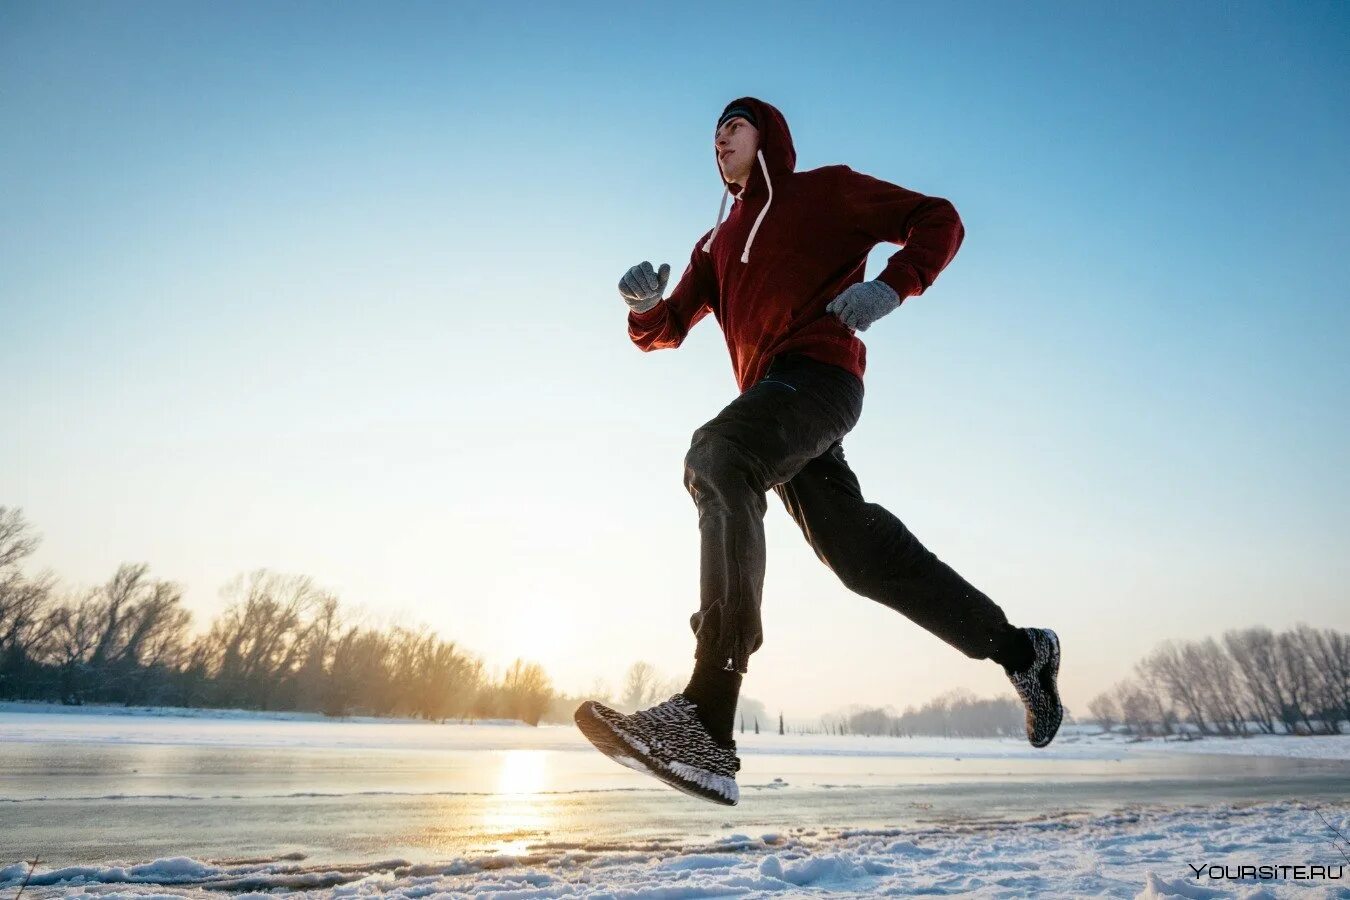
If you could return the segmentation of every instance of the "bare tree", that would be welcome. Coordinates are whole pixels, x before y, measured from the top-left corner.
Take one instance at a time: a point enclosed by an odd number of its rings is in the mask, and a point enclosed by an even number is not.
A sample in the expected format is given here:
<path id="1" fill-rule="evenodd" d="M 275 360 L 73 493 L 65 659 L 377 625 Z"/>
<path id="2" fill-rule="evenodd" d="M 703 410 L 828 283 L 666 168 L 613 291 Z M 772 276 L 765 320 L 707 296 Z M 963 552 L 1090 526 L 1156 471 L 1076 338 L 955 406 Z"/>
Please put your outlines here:
<path id="1" fill-rule="evenodd" d="M 1153 705 L 1147 694 L 1132 682 L 1126 680 L 1117 684 L 1114 690 L 1121 714 L 1122 722 L 1130 733 L 1137 736 L 1145 736 L 1150 730 Z"/>
<path id="2" fill-rule="evenodd" d="M 389 640 L 387 636 L 375 630 L 354 628 L 344 634 L 335 647 L 330 683 L 329 699 L 325 712 L 336 715 L 345 715 L 354 708 L 370 714 L 387 713 Z"/>
<path id="3" fill-rule="evenodd" d="M 1246 717 L 1243 711 L 1243 695 L 1235 664 L 1213 637 L 1186 646 L 1186 667 L 1201 694 L 1201 702 L 1209 719 L 1220 731 L 1231 734 L 1246 734 Z"/>
<path id="4" fill-rule="evenodd" d="M 338 599 L 330 593 L 321 593 L 315 598 L 311 622 L 305 636 L 299 668 L 295 676 L 297 706 L 306 709 L 324 709 L 326 683 L 341 625 Z"/>
<path id="5" fill-rule="evenodd" d="M 1136 664 L 1134 671 L 1136 688 L 1143 694 L 1149 705 L 1148 721 L 1156 725 L 1160 734 L 1165 735 L 1173 734 L 1178 717 L 1165 686 L 1158 677 L 1148 666 L 1144 660 Z"/>
<path id="6" fill-rule="evenodd" d="M 124 702 L 160 702 L 168 695 L 163 672 L 179 668 L 186 651 L 185 635 L 192 616 L 181 604 L 182 592 L 180 587 L 170 582 L 158 581 L 147 585 L 135 604 L 125 612 L 126 634 L 121 646 L 108 664 L 110 670 L 117 672 L 126 685 L 122 698 Z"/>
<path id="7" fill-rule="evenodd" d="M 1261 628 L 1227 631 L 1223 637 L 1224 644 L 1239 676 L 1239 684 L 1244 693 L 1248 708 L 1246 718 L 1255 722 L 1261 730 L 1267 733 L 1274 733 L 1276 722 L 1282 717 L 1282 703 L 1279 693 L 1275 662 L 1275 638 L 1269 629 Z"/>
<path id="8" fill-rule="evenodd" d="M 1330 629 L 1318 629 L 1306 641 L 1312 665 L 1322 674 L 1325 710 L 1323 714 L 1328 720 L 1330 732 L 1339 733 L 1341 720 L 1350 722 L 1350 635 Z"/>
<path id="9" fill-rule="evenodd" d="M 548 709 L 554 694 L 550 678 L 538 664 L 517 659 L 508 670 L 502 682 L 502 691 L 509 706 L 511 713 L 530 725 L 537 725 L 544 711 Z"/>
<path id="10" fill-rule="evenodd" d="M 83 702 L 82 688 L 87 664 L 98 638 L 97 592 L 91 592 L 79 598 L 69 598 L 52 612 L 52 655 L 58 667 L 60 699 L 65 704 L 78 704 Z"/>
<path id="11" fill-rule="evenodd" d="M 637 661 L 630 666 L 625 676 L 623 692 L 620 701 L 622 708 L 629 711 L 640 709 L 656 702 L 657 684 L 659 680 L 659 674 L 653 665 L 644 661 Z"/>
<path id="12" fill-rule="evenodd" d="M 874 736 L 890 734 L 893 710 L 886 708 L 862 708 L 854 711 L 847 717 L 848 730 L 855 734 Z"/>
<path id="13" fill-rule="evenodd" d="M 1204 734 L 1210 731 L 1206 723 L 1202 685 L 1195 680 L 1195 674 L 1190 655 L 1176 641 L 1167 641 L 1160 645 L 1143 661 L 1141 671 L 1146 671 L 1159 692 L 1164 692 L 1171 700 L 1182 708 L 1200 733 Z"/>
<path id="14" fill-rule="evenodd" d="M 1278 677 L 1287 695 L 1290 708 L 1286 715 L 1300 722 L 1309 734 L 1317 733 L 1321 722 L 1315 722 L 1314 717 L 1321 707 L 1324 699 L 1323 674 L 1315 665 L 1311 631 L 1306 625 L 1293 630 L 1280 633 L 1276 638 Z"/>
<path id="15" fill-rule="evenodd" d="M 21 695 L 25 689 L 29 668 L 43 652 L 43 646 L 50 634 L 51 621 L 47 613 L 55 580 L 49 573 L 34 577 L 25 577 L 19 565 L 36 550 L 39 540 L 19 509 L 0 506 L 0 697 Z"/>
<path id="16" fill-rule="evenodd" d="M 1267 697 L 1269 691 L 1266 679 L 1262 678 L 1254 661 L 1254 655 L 1246 651 L 1252 637 L 1245 631 L 1231 630 L 1223 634 L 1222 643 L 1227 658 L 1231 661 L 1235 678 L 1232 687 L 1242 706 L 1244 722 L 1254 724 L 1259 731 L 1265 733 L 1274 733 L 1277 715 L 1273 709 L 1274 704 Z"/>
<path id="17" fill-rule="evenodd" d="M 1088 704 L 1088 710 L 1105 732 L 1110 732 L 1113 727 L 1121 718 L 1118 704 L 1115 698 L 1104 692 L 1093 698 Z"/>
<path id="18" fill-rule="evenodd" d="M 423 708 L 426 700 L 420 676 L 421 657 L 435 640 L 426 630 L 414 631 L 396 626 L 389 633 L 389 651 L 386 666 L 387 685 L 384 700 L 380 705 L 382 710 L 395 715 L 409 715 Z"/>
<path id="19" fill-rule="evenodd" d="M 19 695 L 29 667 L 47 652 L 53 622 L 49 610 L 55 579 L 47 573 L 34 579 L 25 577 L 14 568 L 6 573 L 0 573 L 0 697 Z"/>
<path id="20" fill-rule="evenodd" d="M 292 686 L 307 649 L 307 637 L 318 613 L 322 622 L 324 594 L 316 589 L 309 577 L 285 575 L 259 570 L 227 586 L 226 594 L 236 600 L 215 623 L 206 638 L 211 673 L 227 702 L 235 702 L 258 708 L 275 708 L 277 686 L 287 682 Z"/>
<path id="21" fill-rule="evenodd" d="M 0 570 L 15 567 L 34 552 L 41 541 L 24 517 L 20 509 L 0 505 Z"/>
<path id="22" fill-rule="evenodd" d="M 172 583 L 150 579 L 145 565 L 123 565 L 105 585 L 63 603 L 46 618 L 52 640 L 48 652 L 60 671 L 60 694 L 63 702 L 82 702 L 87 699 L 114 700 L 129 703 L 150 699 L 153 688 L 160 688 L 158 699 L 167 693 L 168 672 L 180 664 L 190 614 L 181 607 L 181 589 Z"/>
<path id="23" fill-rule="evenodd" d="M 125 645 L 131 612 L 144 585 L 148 571 L 148 564 L 123 564 L 101 591 L 97 605 L 98 633 L 88 663 L 92 669 L 100 669 L 121 653 Z"/>
<path id="24" fill-rule="evenodd" d="M 618 701 L 614 700 L 612 689 L 609 683 L 599 676 L 596 676 L 593 680 L 591 686 L 584 696 L 598 701 L 607 705 L 614 706 Z"/>
<path id="25" fill-rule="evenodd" d="M 483 674 L 481 661 L 457 650 L 453 643 L 438 640 L 426 647 L 420 669 L 426 692 L 419 713 L 429 719 L 443 720 L 452 716 L 461 716 L 468 711 L 481 689 Z"/>

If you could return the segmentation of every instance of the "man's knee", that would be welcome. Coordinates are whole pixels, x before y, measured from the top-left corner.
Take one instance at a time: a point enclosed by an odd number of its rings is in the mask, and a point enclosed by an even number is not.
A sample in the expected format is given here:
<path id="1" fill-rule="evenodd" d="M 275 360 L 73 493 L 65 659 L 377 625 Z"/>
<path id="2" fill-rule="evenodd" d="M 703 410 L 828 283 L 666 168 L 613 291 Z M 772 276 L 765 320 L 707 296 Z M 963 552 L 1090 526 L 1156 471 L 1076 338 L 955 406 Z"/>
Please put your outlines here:
<path id="1" fill-rule="evenodd" d="M 705 427 L 695 432 L 684 461 L 684 479 L 686 487 L 692 491 L 700 487 L 715 487 L 722 491 L 728 487 L 752 482 L 755 465 L 751 457 L 735 442 Z"/>
<path id="2" fill-rule="evenodd" d="M 902 522 L 875 504 L 865 504 L 859 514 L 817 516 L 817 528 L 807 533 L 818 556 L 834 572 L 846 588 L 861 595 L 874 598 L 929 577 L 940 560 L 924 547 Z"/>
<path id="3" fill-rule="evenodd" d="M 829 547 L 817 550 L 817 554 L 835 574 L 846 589 L 863 596 L 871 597 L 881 592 L 882 587 L 884 560 L 872 559 L 851 549 Z"/>

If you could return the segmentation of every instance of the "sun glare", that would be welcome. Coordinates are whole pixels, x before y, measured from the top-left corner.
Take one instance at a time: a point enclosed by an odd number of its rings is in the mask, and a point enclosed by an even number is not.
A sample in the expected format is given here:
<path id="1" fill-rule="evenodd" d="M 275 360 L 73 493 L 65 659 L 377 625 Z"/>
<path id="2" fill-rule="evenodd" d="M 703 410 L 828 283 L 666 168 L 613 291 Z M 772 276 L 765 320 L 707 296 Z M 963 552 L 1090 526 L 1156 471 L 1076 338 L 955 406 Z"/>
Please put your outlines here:
<path id="1" fill-rule="evenodd" d="M 539 663 L 552 673 L 568 654 L 568 648 L 575 645 L 576 633 L 575 616 L 569 614 L 565 604 L 532 609 L 529 614 L 512 622 L 507 648 L 511 658 L 522 658 Z"/>
<path id="2" fill-rule="evenodd" d="M 489 800 L 481 821 L 485 836 L 494 841 L 496 853 L 517 854 L 526 852 L 531 839 L 544 832 L 550 824 L 550 805 L 537 796 L 549 782 L 549 751 L 533 750 L 508 750 L 502 752 L 495 793 Z"/>
<path id="3" fill-rule="evenodd" d="M 551 751 L 539 750 L 518 749 L 503 751 L 501 768 L 499 768 L 496 794 L 537 794 L 543 787 L 547 780 L 548 756 Z"/>

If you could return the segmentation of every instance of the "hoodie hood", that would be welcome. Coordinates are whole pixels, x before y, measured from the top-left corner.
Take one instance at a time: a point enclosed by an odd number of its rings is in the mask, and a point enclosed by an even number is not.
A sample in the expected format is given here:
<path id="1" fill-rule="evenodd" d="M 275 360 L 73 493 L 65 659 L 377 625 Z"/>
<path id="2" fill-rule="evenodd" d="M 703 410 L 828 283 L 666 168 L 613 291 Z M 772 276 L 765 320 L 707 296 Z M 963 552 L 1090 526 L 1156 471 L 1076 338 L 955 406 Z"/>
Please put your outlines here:
<path id="1" fill-rule="evenodd" d="M 730 102 L 724 108 L 723 113 L 737 106 L 749 109 L 755 116 L 759 133 L 759 148 L 745 187 L 727 182 L 717 164 L 716 148 L 714 148 L 714 162 L 724 186 L 724 192 L 716 223 L 711 234 L 703 246 L 704 252 L 711 252 L 711 246 L 724 217 L 728 196 L 743 200 L 763 194 L 767 197 L 748 238 L 741 256 L 742 263 L 747 263 L 754 238 L 772 202 L 774 180 L 792 173 L 795 169 L 796 157 L 795 149 L 786 119 L 775 106 L 753 97 L 741 97 Z"/>
<path id="2" fill-rule="evenodd" d="M 723 114 L 734 107 L 745 107 L 755 115 L 759 132 L 759 151 L 763 154 L 770 178 L 791 173 L 795 170 L 796 154 L 789 127 L 783 114 L 773 105 L 753 97 L 743 97 L 732 101 L 724 107 Z M 754 164 L 746 188 L 726 182 L 721 173 L 714 149 L 714 161 L 719 177 L 728 191 L 734 196 L 753 196 L 766 191 L 764 173 L 757 159 Z"/>

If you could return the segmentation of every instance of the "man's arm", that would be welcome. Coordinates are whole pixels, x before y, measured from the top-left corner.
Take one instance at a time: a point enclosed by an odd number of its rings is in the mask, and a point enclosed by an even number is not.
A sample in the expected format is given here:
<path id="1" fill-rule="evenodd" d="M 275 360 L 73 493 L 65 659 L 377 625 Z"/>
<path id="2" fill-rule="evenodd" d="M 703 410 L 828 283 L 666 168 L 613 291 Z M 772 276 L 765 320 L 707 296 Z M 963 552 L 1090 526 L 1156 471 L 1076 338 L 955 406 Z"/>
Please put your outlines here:
<path id="1" fill-rule="evenodd" d="M 946 199 L 927 196 L 849 169 L 850 181 L 847 190 L 851 215 L 857 227 L 878 243 L 885 242 L 903 245 L 902 249 L 893 254 L 877 279 L 892 287 L 902 303 L 905 298 L 923 293 L 954 257 L 964 238 L 964 227 L 954 206 Z"/>
<path id="2" fill-rule="evenodd" d="M 712 274 L 710 257 L 700 249 L 707 235 L 703 236 L 695 246 L 688 265 L 670 296 L 642 314 L 631 310 L 628 319 L 628 332 L 631 340 L 643 351 L 679 347 L 692 327 L 711 311 L 711 305 L 716 299 L 716 288 Z"/>

